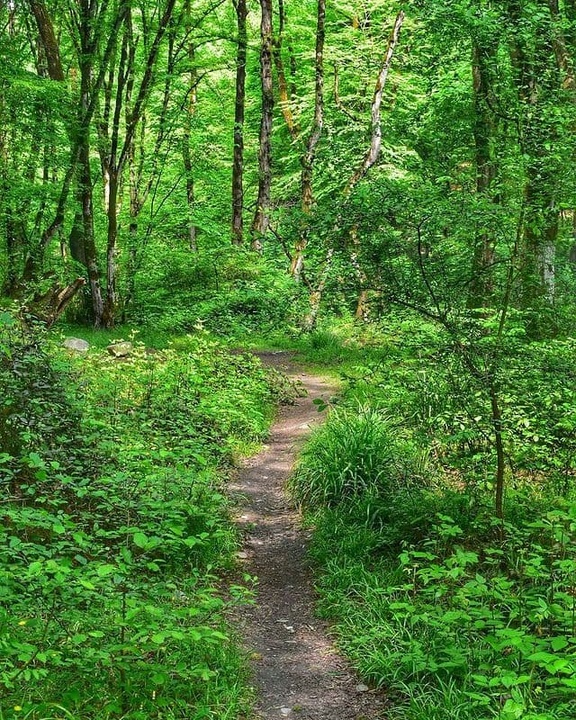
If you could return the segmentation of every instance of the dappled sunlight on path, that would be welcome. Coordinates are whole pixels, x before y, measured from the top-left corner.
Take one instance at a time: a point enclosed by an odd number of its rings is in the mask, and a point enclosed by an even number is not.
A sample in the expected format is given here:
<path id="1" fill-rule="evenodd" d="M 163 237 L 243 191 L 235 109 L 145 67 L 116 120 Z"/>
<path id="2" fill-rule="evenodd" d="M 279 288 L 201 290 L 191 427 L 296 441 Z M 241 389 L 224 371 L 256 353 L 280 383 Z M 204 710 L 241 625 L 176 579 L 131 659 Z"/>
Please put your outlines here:
<path id="1" fill-rule="evenodd" d="M 272 358 L 266 355 L 263 360 L 301 381 L 309 394 L 291 406 L 284 407 L 272 430 L 267 445 L 240 470 L 230 490 L 239 497 L 240 510 L 237 521 L 244 535 L 244 548 L 241 554 L 247 572 L 258 578 L 255 604 L 244 608 L 237 615 L 246 646 L 254 660 L 255 685 L 260 699 L 258 713 L 262 720 L 290 717 L 306 720 L 371 720 L 384 717 L 385 699 L 360 682 L 330 642 L 326 625 L 315 617 L 313 583 L 306 555 L 307 533 L 301 528 L 297 511 L 291 506 L 284 489 L 298 450 L 313 425 L 322 421 L 324 414 L 318 412 L 312 400 L 319 398 L 328 399 L 336 389 L 328 380 L 301 373 L 278 354 Z"/>

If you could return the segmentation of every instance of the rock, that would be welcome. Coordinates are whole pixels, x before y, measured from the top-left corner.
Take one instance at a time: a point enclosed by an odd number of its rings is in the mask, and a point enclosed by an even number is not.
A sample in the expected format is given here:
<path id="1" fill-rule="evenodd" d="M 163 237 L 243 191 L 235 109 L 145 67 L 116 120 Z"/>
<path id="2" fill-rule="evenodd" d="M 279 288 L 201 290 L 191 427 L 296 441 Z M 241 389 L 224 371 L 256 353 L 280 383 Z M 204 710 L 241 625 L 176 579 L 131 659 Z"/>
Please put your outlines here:
<path id="1" fill-rule="evenodd" d="M 367 692 L 369 691 L 369 687 L 367 685 L 363 684 L 358 684 L 355 689 L 356 689 L 357 692 L 362 693 Z"/>
<path id="2" fill-rule="evenodd" d="M 134 348 L 133 343 L 126 341 L 120 342 L 111 344 L 107 348 L 108 353 L 114 357 L 118 358 L 127 357 L 132 354 Z"/>
<path id="3" fill-rule="evenodd" d="M 243 551 L 239 551 L 241 552 L 237 552 L 236 555 L 238 559 L 247 559 L 248 557 L 248 553 Z"/>
<path id="4" fill-rule="evenodd" d="M 281 707 L 280 709 L 280 713 L 283 717 L 287 717 L 291 715 L 292 713 L 292 709 L 288 707 Z"/>
<path id="5" fill-rule="evenodd" d="M 89 350 L 89 343 L 83 339 L 72 337 L 68 337 L 63 342 L 63 347 L 76 352 L 85 353 Z"/>

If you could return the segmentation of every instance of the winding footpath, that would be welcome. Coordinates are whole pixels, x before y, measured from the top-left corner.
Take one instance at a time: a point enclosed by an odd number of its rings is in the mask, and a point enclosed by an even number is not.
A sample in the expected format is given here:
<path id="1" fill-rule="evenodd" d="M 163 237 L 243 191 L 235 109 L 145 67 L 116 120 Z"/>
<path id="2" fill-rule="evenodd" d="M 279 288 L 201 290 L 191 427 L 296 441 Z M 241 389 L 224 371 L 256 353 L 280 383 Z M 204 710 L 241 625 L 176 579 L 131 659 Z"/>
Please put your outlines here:
<path id="1" fill-rule="evenodd" d="M 244 548 L 240 555 L 246 572 L 258 578 L 255 604 L 239 610 L 237 620 L 248 651 L 253 659 L 255 687 L 259 698 L 256 716 L 262 720 L 276 720 L 283 717 L 305 720 L 377 720 L 385 717 L 385 697 L 362 684 L 331 643 L 327 624 L 315 618 L 313 580 L 306 556 L 308 535 L 300 526 L 300 516 L 285 494 L 284 487 L 303 439 L 308 435 L 312 426 L 323 420 L 312 401 L 317 398 L 329 398 L 336 389 L 328 380 L 303 373 L 290 362 L 290 356 L 284 353 L 265 353 L 260 356 L 263 362 L 280 370 L 302 383 L 308 394 L 293 405 L 282 408 L 265 448 L 240 469 L 231 488 L 239 503 L 238 523 L 244 535 Z"/>

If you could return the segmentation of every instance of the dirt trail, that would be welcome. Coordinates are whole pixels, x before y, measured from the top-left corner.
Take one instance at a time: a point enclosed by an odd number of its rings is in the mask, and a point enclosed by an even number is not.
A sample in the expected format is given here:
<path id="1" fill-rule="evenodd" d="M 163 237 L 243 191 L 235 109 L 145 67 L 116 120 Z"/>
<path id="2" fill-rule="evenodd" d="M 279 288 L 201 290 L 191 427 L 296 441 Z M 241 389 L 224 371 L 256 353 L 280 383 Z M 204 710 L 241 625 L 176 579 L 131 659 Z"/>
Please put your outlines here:
<path id="1" fill-rule="evenodd" d="M 284 717 L 305 720 L 373 720 L 384 717 L 385 699 L 361 683 L 332 645 L 326 624 L 315 617 L 312 579 L 306 556 L 307 535 L 300 527 L 298 513 L 290 504 L 284 492 L 284 486 L 302 441 L 312 425 L 323 420 L 313 403 L 314 398 L 328 398 L 335 390 L 327 380 L 301 372 L 286 353 L 267 353 L 260 356 L 264 363 L 276 367 L 302 382 L 308 394 L 294 405 L 283 408 L 264 449 L 239 471 L 231 490 L 240 497 L 239 524 L 246 539 L 241 557 L 247 571 L 258 578 L 256 603 L 241 610 L 237 619 L 247 648 L 253 656 L 255 685 L 259 696 L 258 717 L 262 720 L 273 720 Z"/>

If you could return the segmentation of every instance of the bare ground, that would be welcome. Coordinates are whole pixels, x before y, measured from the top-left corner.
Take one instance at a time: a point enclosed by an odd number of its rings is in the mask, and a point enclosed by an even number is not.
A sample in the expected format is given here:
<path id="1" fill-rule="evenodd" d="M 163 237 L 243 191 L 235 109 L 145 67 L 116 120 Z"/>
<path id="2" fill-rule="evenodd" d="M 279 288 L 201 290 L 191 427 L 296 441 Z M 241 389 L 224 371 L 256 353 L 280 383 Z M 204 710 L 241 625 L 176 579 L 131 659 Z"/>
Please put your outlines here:
<path id="1" fill-rule="evenodd" d="M 285 353 L 264 353 L 259 355 L 265 364 L 271 365 L 301 382 L 308 393 L 292 406 L 284 407 L 272 429 L 268 443 L 258 455 L 250 459 L 239 471 L 231 488 L 239 500 L 238 523 L 244 533 L 244 548 L 240 555 L 246 572 L 258 578 L 255 604 L 241 609 L 236 618 L 247 649 L 253 659 L 254 681 L 259 700 L 255 715 L 262 720 L 273 720 L 284 717 L 306 720 L 374 720 L 384 717 L 386 702 L 381 694 L 366 687 L 339 654 L 330 640 L 329 627 L 315 616 L 313 579 L 306 555 L 308 535 L 301 527 L 299 514 L 283 491 L 299 447 L 313 425 L 323 420 L 312 401 L 316 398 L 328 398 L 336 389 L 328 380 L 305 373 L 291 362 L 290 355 Z"/>

